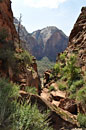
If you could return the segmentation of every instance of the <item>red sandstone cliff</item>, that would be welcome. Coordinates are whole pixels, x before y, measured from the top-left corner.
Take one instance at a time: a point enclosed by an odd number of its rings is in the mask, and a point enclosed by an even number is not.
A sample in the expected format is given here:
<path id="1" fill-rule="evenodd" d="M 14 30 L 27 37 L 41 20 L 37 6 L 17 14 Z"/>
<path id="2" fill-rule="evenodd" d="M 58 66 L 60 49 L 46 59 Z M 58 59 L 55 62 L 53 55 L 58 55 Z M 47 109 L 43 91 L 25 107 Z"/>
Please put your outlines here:
<path id="1" fill-rule="evenodd" d="M 2 41 L 3 35 L 4 37 L 4 32 L 1 30 L 5 29 L 8 35 L 7 36 L 3 42 L 1 41 L 0 46 L 1 46 L 0 48 L 0 52 L 3 52 L 2 54 L 0 53 L 0 77 L 3 77 L 1 76 L 8 78 L 13 81 L 20 84 L 21 86 L 21 88 L 26 86 L 30 86 L 35 87 L 38 89 L 40 85 L 40 80 L 38 75 L 36 61 L 35 63 L 33 59 L 31 64 L 30 62 L 29 68 L 29 70 L 25 64 L 25 66 L 23 65 L 24 60 L 21 60 L 17 58 L 15 62 L 15 64 L 13 64 L 14 62 L 12 60 L 13 57 L 11 55 L 15 56 L 15 54 L 21 56 L 23 52 L 23 50 L 18 48 L 19 44 L 18 46 L 18 37 L 15 27 L 13 23 L 13 14 L 11 8 L 11 1 L 9 0 L 2 0 L 0 3 L 0 31 L 1 33 L 0 38 Z M 6 55 L 5 52 L 7 53 L 7 51 L 10 54 L 8 55 Z M 9 47 L 11 47 L 11 42 L 12 44 L 13 50 L 12 48 Z M 12 54 L 10 53 L 9 52 L 10 50 L 11 49 Z M 16 46 L 13 44 L 16 43 Z M 9 65 L 8 63 L 9 60 Z M 17 55 L 16 57 L 18 57 Z M 12 63 L 12 67 L 11 65 Z"/>
<path id="2" fill-rule="evenodd" d="M 17 33 L 15 27 L 13 23 L 13 14 L 11 8 L 11 1 L 9 0 L 2 0 L 2 2 L 0 2 L 0 29 L 3 28 L 4 28 L 8 31 L 9 35 L 9 39 L 12 40 L 14 40 L 15 37 L 17 37 Z"/>
<path id="3" fill-rule="evenodd" d="M 69 38 L 69 45 L 67 50 L 69 55 L 72 53 L 72 52 L 77 54 L 78 60 L 78 65 L 83 68 L 82 69 L 84 72 L 86 69 L 86 7 L 83 7 L 81 10 L 81 12 L 72 30 Z"/>

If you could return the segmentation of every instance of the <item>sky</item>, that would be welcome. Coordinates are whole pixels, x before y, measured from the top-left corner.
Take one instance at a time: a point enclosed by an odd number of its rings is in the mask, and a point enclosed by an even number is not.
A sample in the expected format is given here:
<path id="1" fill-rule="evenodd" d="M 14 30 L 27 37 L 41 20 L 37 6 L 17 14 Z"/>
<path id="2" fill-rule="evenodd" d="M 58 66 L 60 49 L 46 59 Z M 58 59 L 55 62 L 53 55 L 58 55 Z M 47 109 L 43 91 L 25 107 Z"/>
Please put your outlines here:
<path id="1" fill-rule="evenodd" d="M 68 37 L 70 33 L 74 25 L 74 24 L 78 17 L 80 13 L 82 6 L 86 6 L 86 0 L 11 0 L 12 2 L 12 8 L 14 16 L 18 19 L 19 19 L 21 13 L 22 17 L 22 23 L 26 28 L 29 33 L 30 33 L 39 29 L 46 28 L 44 27 L 51 26 L 55 26 L 59 29 L 63 31 Z"/>

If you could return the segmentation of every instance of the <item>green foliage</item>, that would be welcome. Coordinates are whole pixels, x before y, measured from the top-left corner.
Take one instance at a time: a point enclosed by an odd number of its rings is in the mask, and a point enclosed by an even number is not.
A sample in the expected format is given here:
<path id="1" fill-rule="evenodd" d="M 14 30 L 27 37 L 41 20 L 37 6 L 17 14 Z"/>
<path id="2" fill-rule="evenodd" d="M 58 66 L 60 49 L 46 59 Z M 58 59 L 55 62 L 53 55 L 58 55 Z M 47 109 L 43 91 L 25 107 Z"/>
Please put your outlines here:
<path id="1" fill-rule="evenodd" d="M 66 64 L 63 66 L 65 67 L 61 66 L 64 68 L 61 68 L 61 72 L 62 78 L 64 75 L 66 79 L 67 78 L 69 85 L 70 86 L 72 81 L 77 80 L 79 80 L 81 77 L 80 73 L 80 69 L 81 68 L 77 67 L 76 63 L 77 59 L 75 55 L 71 55 L 69 58 L 69 59 L 66 60 Z"/>
<path id="2" fill-rule="evenodd" d="M 69 78 L 69 80 L 73 81 L 74 80 L 80 79 L 81 77 L 80 73 L 80 69 L 81 68 L 77 67 L 76 63 L 77 59 L 75 55 L 71 55 L 69 60 L 67 62 L 67 71 Z"/>
<path id="3" fill-rule="evenodd" d="M 60 64 L 55 64 L 53 70 L 55 75 L 57 75 L 60 71 Z"/>
<path id="4" fill-rule="evenodd" d="M 66 82 L 67 86 L 67 92 L 70 94 L 67 94 L 71 97 L 75 98 L 76 96 L 76 92 L 83 86 L 84 82 L 83 78 L 82 77 L 80 68 L 78 67 L 76 63 L 77 61 L 77 59 L 75 55 L 73 54 L 69 57 L 70 58 L 66 60 L 66 64 L 65 65 L 61 70 L 61 80 L 64 80 Z"/>
<path id="5" fill-rule="evenodd" d="M 52 91 L 56 91 L 56 90 L 54 86 L 50 86 L 49 89 L 50 93 Z"/>
<path id="6" fill-rule="evenodd" d="M 52 75 L 51 79 L 52 78 L 53 78 L 57 80 L 58 76 L 59 73 L 60 75 L 60 68 L 61 70 L 59 62 L 58 64 L 56 63 L 53 68 Z"/>
<path id="7" fill-rule="evenodd" d="M 31 65 L 32 63 L 32 56 L 30 56 L 29 52 L 23 50 L 22 52 L 16 52 L 14 48 L 13 43 L 9 43 L 11 42 L 7 43 L 8 44 L 5 43 L 0 50 L 0 60 L 4 61 L 3 62 L 3 64 L 4 70 L 8 70 L 9 66 L 11 67 L 15 74 L 16 73 L 17 74 L 20 70 L 20 69 L 23 65 L 23 68 L 25 68 Z"/>
<path id="8" fill-rule="evenodd" d="M 22 52 L 16 52 L 13 41 L 9 41 L 9 39 L 7 42 L 8 34 L 6 30 L 7 29 L 1 28 L 0 28 L 0 42 L 3 43 L 1 48 L 0 49 L 0 60 L 4 61 L 3 62 L 4 69 L 7 69 L 8 70 L 9 65 L 12 69 L 16 70 L 20 70 L 19 69 L 22 64 L 24 67 L 30 66 L 28 65 L 31 65 L 32 61 L 32 57 L 27 51 L 23 50 L 20 51 Z"/>
<path id="9" fill-rule="evenodd" d="M 84 82 L 82 79 L 81 80 L 77 80 L 73 82 L 72 83 L 72 84 L 69 88 L 70 95 L 75 93 L 83 86 Z"/>
<path id="10" fill-rule="evenodd" d="M 51 130 L 53 129 L 48 127 L 48 123 L 45 121 L 46 117 L 46 114 L 41 114 L 38 109 L 36 104 L 35 103 L 32 107 L 30 103 L 29 105 L 26 104 L 22 105 L 18 105 L 18 107 L 16 113 L 14 113 L 13 118 L 14 116 L 13 130 Z"/>
<path id="11" fill-rule="evenodd" d="M 52 128 L 48 127 L 48 123 L 49 122 L 45 121 L 47 116 L 46 113 L 42 114 L 40 113 L 36 104 L 33 105 L 25 103 L 26 104 L 22 103 L 20 105 L 17 101 L 17 100 L 19 96 L 19 88 L 18 86 L 14 84 L 9 82 L 9 80 L 1 79 L 0 80 L 0 129 L 7 130 L 11 129 L 14 130 L 52 130 Z"/>
<path id="12" fill-rule="evenodd" d="M 37 90 L 36 87 L 30 87 L 26 86 L 25 89 L 26 92 L 34 94 L 37 94 Z"/>
<path id="13" fill-rule="evenodd" d="M 11 114 L 13 113 L 15 108 L 15 104 L 13 100 L 14 98 L 17 99 L 18 95 L 18 90 L 19 90 L 17 85 L 13 85 L 15 84 L 9 82 L 9 80 L 1 79 L 0 80 L 0 125 L 5 125 L 5 124 L 10 122 L 11 121 L 10 117 L 11 119 Z"/>
<path id="14" fill-rule="evenodd" d="M 79 113 L 77 117 L 77 119 L 80 124 L 80 126 L 86 128 L 86 115 L 84 114 Z"/>
<path id="15" fill-rule="evenodd" d="M 81 102 L 81 103 L 85 105 L 86 103 L 86 86 L 84 86 L 84 87 L 80 89 L 77 93 L 77 100 Z"/>
<path id="16" fill-rule="evenodd" d="M 60 60 L 63 62 L 65 62 L 66 54 L 65 52 L 60 55 Z"/>
<path id="17" fill-rule="evenodd" d="M 33 63 L 32 62 L 32 56 L 29 54 L 30 53 L 25 50 L 24 50 L 20 53 L 16 53 L 14 54 L 16 59 L 18 60 L 16 61 L 20 61 L 20 62 L 25 64 L 25 65 Z"/>
<path id="18" fill-rule="evenodd" d="M 51 75 L 53 79 L 54 77 L 54 80 L 56 76 L 56 80 L 58 79 L 57 83 L 60 90 L 64 91 L 65 90 L 66 90 L 70 98 L 76 99 L 76 100 L 80 97 L 80 93 L 82 93 L 83 96 L 82 97 L 85 102 L 84 93 L 84 91 L 83 93 L 81 88 L 85 85 L 85 76 L 83 79 L 82 73 L 80 67 L 77 66 L 77 55 L 73 54 L 67 58 L 66 57 L 66 53 L 62 53 L 59 58 L 59 63 L 56 63 L 53 69 L 53 71 Z"/>
<path id="19" fill-rule="evenodd" d="M 37 61 L 38 71 L 40 76 L 43 77 L 44 72 L 49 69 L 52 69 L 54 65 L 54 62 L 52 62 L 46 57 L 45 57 L 39 61 Z"/>
<path id="20" fill-rule="evenodd" d="M 58 85 L 59 90 L 64 91 L 67 89 L 66 83 L 65 85 L 63 82 L 59 82 Z"/>

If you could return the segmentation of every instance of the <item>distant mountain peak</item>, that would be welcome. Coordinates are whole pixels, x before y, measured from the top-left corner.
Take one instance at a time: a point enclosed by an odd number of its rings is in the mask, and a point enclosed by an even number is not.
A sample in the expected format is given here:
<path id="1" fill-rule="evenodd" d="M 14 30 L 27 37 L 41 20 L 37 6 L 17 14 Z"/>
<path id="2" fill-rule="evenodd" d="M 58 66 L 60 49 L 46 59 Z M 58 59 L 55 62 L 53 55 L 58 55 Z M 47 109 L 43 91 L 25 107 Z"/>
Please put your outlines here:
<path id="1" fill-rule="evenodd" d="M 65 50 L 68 44 L 68 37 L 64 34 L 65 33 L 57 28 L 58 27 L 52 26 L 48 26 L 42 29 L 32 32 L 31 34 L 27 32 L 27 31 L 23 25 L 21 26 L 20 35 L 21 39 L 25 41 L 27 43 L 25 44 L 24 42 L 23 46 L 25 49 L 26 47 L 26 49 L 31 51 L 32 55 L 34 55 L 37 59 L 38 60 L 42 59 L 44 57 L 48 57 L 50 60 L 55 61 L 58 54 L 59 53 Z M 18 24 L 18 20 L 14 19 L 14 22 L 17 30 Z"/>

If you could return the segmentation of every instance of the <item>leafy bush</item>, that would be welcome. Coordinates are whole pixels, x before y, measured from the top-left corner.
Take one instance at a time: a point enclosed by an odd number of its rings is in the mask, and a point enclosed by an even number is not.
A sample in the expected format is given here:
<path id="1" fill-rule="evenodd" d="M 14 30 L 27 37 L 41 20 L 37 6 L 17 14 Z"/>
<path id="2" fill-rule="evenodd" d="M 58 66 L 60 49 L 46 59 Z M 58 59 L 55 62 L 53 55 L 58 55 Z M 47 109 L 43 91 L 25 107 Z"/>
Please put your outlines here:
<path id="1" fill-rule="evenodd" d="M 25 89 L 26 92 L 34 94 L 37 94 L 37 90 L 36 87 L 32 87 L 26 86 Z"/>
<path id="2" fill-rule="evenodd" d="M 57 80 L 58 76 L 59 73 L 60 75 L 60 71 L 61 67 L 60 69 L 60 64 L 58 64 L 56 63 L 53 68 L 52 75 L 53 75 L 52 79 L 53 78 Z"/>
<path id="3" fill-rule="evenodd" d="M 67 89 L 66 84 L 62 83 L 64 82 L 59 82 L 58 85 L 59 90 L 63 91 Z"/>
<path id="4" fill-rule="evenodd" d="M 25 50 L 24 50 L 20 53 L 16 53 L 14 54 L 17 61 L 21 61 L 20 62 L 25 64 L 26 66 L 28 64 L 29 66 L 32 62 L 32 56 L 29 54 L 30 53 Z"/>
<path id="5" fill-rule="evenodd" d="M 77 117 L 77 119 L 80 124 L 80 126 L 86 128 L 86 115 L 84 114 L 79 113 Z"/>
<path id="6" fill-rule="evenodd" d="M 67 63 L 63 66 L 60 67 L 62 67 L 61 70 L 61 74 L 62 78 L 63 76 L 67 79 L 69 86 L 71 85 L 73 81 L 78 80 L 80 80 L 81 76 L 80 71 L 81 73 L 80 69 L 76 64 L 77 59 L 75 55 L 72 55 L 69 57 L 70 58 L 65 61 Z"/>
<path id="7" fill-rule="evenodd" d="M 55 64 L 53 69 L 55 72 L 55 74 L 58 74 L 60 71 L 60 65 L 59 64 Z"/>
<path id="8" fill-rule="evenodd" d="M 52 69 L 54 65 L 54 62 L 52 62 L 46 57 L 45 57 L 39 61 L 37 61 L 37 65 L 39 74 L 42 78 L 44 73 L 44 72 L 49 69 Z"/>
<path id="9" fill-rule="evenodd" d="M 59 58 L 59 63 L 56 63 L 55 65 L 51 76 L 55 79 L 55 77 L 57 77 L 56 81 L 58 78 L 58 82 L 57 82 L 59 86 L 59 89 L 63 91 L 66 90 L 68 94 L 69 97 L 75 99 L 79 96 L 77 95 L 80 95 L 80 92 L 78 92 L 79 90 L 82 91 L 81 89 L 85 84 L 85 76 L 83 79 L 82 73 L 80 67 L 77 66 L 77 55 L 73 54 L 67 58 L 66 57 L 66 53 L 62 53 Z M 82 97 L 84 101 L 85 100 L 84 96 L 83 98 L 84 94 Z"/>
<path id="10" fill-rule="evenodd" d="M 60 55 L 60 60 L 63 62 L 65 62 L 66 54 L 65 52 Z"/>
<path id="11" fill-rule="evenodd" d="M 22 66 L 24 68 L 29 67 L 32 63 L 32 56 L 30 56 L 29 52 L 22 50 L 22 52 L 16 52 L 12 43 L 6 43 L 8 44 L 5 43 L 3 47 L 2 45 L 2 48 L 0 50 L 0 60 L 2 60 L 3 64 L 4 71 L 6 71 L 7 72 L 10 66 L 15 75 L 20 71 L 21 71 Z"/>
<path id="12" fill-rule="evenodd" d="M 73 81 L 74 80 L 80 80 L 81 76 L 80 71 L 81 73 L 80 69 L 76 64 L 77 59 L 75 55 L 71 55 L 69 60 L 67 62 L 67 69 L 68 67 L 67 71 L 69 79 L 69 80 Z"/>
<path id="13" fill-rule="evenodd" d="M 84 103 L 84 107 L 85 107 L 86 101 L 86 86 L 84 86 L 84 87 L 80 89 L 77 93 L 77 100 L 80 101 L 83 105 Z"/>
<path id="14" fill-rule="evenodd" d="M 50 93 L 52 91 L 56 91 L 56 90 L 54 86 L 50 86 L 49 89 Z"/>
<path id="15" fill-rule="evenodd" d="M 9 41 L 9 39 L 7 42 L 8 34 L 8 33 L 6 29 L 4 28 L 0 28 L 0 42 L 3 43 L 1 48 L 0 49 L 0 60 L 4 61 L 3 62 L 3 66 L 8 69 L 9 65 L 12 69 L 16 69 L 19 70 L 20 66 L 19 65 L 23 64 L 23 66 L 25 66 L 26 68 L 26 66 L 31 64 L 32 62 L 32 56 L 29 54 L 30 53 L 24 50 L 21 50 L 21 52 L 16 52 L 15 48 L 14 43 L 13 41 Z"/>
<path id="16" fill-rule="evenodd" d="M 69 88 L 69 92 L 72 94 L 76 93 L 82 86 L 83 86 L 84 82 L 81 78 L 81 80 L 77 80 L 73 82 L 72 83 L 72 84 Z"/>
<path id="17" fill-rule="evenodd" d="M 9 80 L 1 79 L 0 80 L 0 125 L 2 125 L 2 126 L 6 124 L 7 123 L 8 123 L 12 120 L 10 119 L 13 112 L 14 112 L 15 106 L 15 101 L 14 103 L 13 99 L 17 99 L 18 95 L 18 90 L 19 90 L 17 85 L 13 85 L 15 84 L 9 82 Z"/>
<path id="18" fill-rule="evenodd" d="M 31 104 L 27 105 L 28 104 L 21 105 L 23 104 L 19 105 L 18 106 L 16 113 L 14 113 L 13 118 L 14 116 L 13 130 L 51 130 L 53 129 L 48 127 L 48 123 L 45 121 L 46 117 L 46 113 L 45 115 L 40 113 L 38 109 L 36 104 L 35 103 L 32 107 Z"/>
<path id="19" fill-rule="evenodd" d="M 53 129 L 48 127 L 48 123 L 49 122 L 45 121 L 46 117 L 46 113 L 42 114 L 39 111 L 36 104 L 33 105 L 33 106 L 30 104 L 22 104 L 24 103 L 19 104 L 17 101 L 17 99 L 19 96 L 19 88 L 18 86 L 14 84 L 9 82 L 9 80 L 1 79 L 0 80 L 0 129 L 7 130 L 11 129 L 14 130 L 51 130 Z"/>

